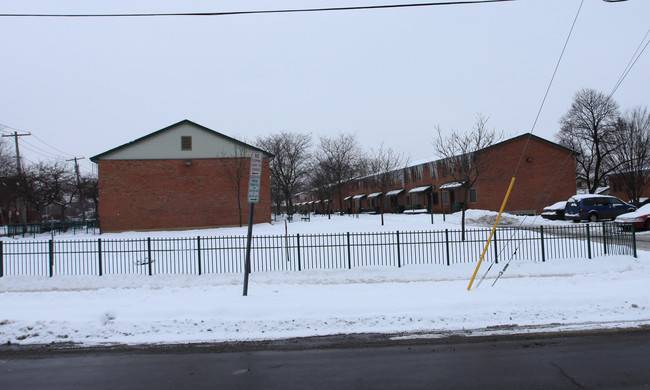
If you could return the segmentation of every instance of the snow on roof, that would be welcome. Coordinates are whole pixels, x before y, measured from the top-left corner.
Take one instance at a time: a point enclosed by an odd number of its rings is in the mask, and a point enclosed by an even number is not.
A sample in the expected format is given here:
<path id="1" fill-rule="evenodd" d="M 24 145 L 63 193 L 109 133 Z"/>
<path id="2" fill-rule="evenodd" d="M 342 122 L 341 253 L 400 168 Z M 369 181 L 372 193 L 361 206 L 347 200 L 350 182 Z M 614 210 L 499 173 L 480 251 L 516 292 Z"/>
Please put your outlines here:
<path id="1" fill-rule="evenodd" d="M 463 184 L 463 182 L 449 182 L 439 187 L 439 189 L 448 189 L 461 187 Z"/>
<path id="2" fill-rule="evenodd" d="M 416 193 L 423 192 L 427 190 L 431 189 L 432 186 L 430 185 L 426 185 L 428 186 L 423 186 L 414 188 L 410 190 L 409 189 L 409 193 Z"/>
<path id="3" fill-rule="evenodd" d="M 405 191 L 403 190 L 405 189 L 398 189 L 396 190 L 392 190 L 386 193 L 386 196 L 394 196 L 399 194 Z"/>
<path id="4" fill-rule="evenodd" d="M 353 196 L 353 199 L 360 199 L 366 196 L 366 194 L 360 194 Z"/>
<path id="5" fill-rule="evenodd" d="M 599 197 L 609 198 L 613 197 L 608 195 L 592 194 L 576 194 L 571 197 L 571 199 L 578 200 L 582 200 L 580 199 Z"/>
<path id="6" fill-rule="evenodd" d="M 564 209 L 566 206 L 567 201 L 560 201 L 544 208 L 544 210 L 557 210 Z"/>
<path id="7" fill-rule="evenodd" d="M 353 196 L 348 196 L 343 199 L 344 201 L 347 200 L 351 199 L 352 197 Z"/>
<path id="8" fill-rule="evenodd" d="M 373 193 L 369 195 L 368 194 L 368 198 L 374 198 L 379 196 L 383 193 L 381 192 L 376 192 L 374 193 Z"/>

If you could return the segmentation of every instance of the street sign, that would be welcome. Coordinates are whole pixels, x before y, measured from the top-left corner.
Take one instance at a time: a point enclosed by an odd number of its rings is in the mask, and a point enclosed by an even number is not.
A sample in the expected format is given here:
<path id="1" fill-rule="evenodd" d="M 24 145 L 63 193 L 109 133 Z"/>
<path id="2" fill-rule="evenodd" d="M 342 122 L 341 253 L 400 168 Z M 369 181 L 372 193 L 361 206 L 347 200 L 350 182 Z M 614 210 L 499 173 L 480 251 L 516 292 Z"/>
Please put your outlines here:
<path id="1" fill-rule="evenodd" d="M 260 152 L 252 152 L 250 170 L 250 176 L 253 177 L 259 177 L 261 176 L 262 164 L 262 153 Z"/>
<path id="2" fill-rule="evenodd" d="M 262 152 L 253 151 L 251 156 L 250 173 L 248 191 L 248 203 L 258 203 L 261 183 L 262 159 Z"/>
<path id="3" fill-rule="evenodd" d="M 248 202 L 251 203 L 258 203 L 259 201 L 260 185 L 260 177 L 250 177 L 249 179 L 248 196 Z"/>

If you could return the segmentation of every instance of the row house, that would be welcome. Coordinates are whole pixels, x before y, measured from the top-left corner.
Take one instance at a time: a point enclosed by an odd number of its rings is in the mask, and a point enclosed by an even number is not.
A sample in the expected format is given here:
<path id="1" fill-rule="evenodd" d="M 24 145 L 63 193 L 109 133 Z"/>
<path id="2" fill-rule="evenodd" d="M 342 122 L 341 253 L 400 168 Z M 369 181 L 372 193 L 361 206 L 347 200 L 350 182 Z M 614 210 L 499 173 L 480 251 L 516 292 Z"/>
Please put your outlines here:
<path id="1" fill-rule="evenodd" d="M 383 191 L 375 186 L 372 177 L 357 178 L 343 184 L 341 199 L 319 199 L 307 192 L 298 196 L 297 205 L 301 210 L 318 212 L 339 211 L 350 213 L 365 212 L 379 212 L 382 205 L 384 212 L 392 213 L 443 212 L 448 213 L 461 210 L 467 198 L 467 208 L 499 211 L 508 187 L 517 167 L 516 181 L 506 207 L 509 213 L 533 215 L 540 212 L 547 205 L 560 200 L 565 200 L 576 193 L 574 151 L 540 137 L 530 134 L 524 134 L 498 143 L 476 152 L 476 161 L 481 161 L 481 168 L 476 181 L 471 188 L 466 188 L 453 172 L 457 158 L 417 162 L 391 173 L 392 183 Z"/>

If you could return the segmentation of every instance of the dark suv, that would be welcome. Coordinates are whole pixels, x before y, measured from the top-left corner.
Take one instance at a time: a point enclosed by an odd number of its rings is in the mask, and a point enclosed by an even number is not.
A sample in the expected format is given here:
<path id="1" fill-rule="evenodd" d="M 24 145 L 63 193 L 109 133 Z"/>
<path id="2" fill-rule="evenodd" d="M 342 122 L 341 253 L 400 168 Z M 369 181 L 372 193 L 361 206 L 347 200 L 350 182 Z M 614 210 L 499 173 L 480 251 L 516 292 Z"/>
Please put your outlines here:
<path id="1" fill-rule="evenodd" d="M 636 207 L 625 202 L 615 197 L 602 195 L 587 194 L 583 195 L 576 195 L 570 198 L 567 202 L 565 210 L 565 220 L 572 220 L 576 222 L 583 220 L 587 220 L 591 222 L 595 222 L 601 219 L 614 219 L 619 215 L 636 210 Z"/>

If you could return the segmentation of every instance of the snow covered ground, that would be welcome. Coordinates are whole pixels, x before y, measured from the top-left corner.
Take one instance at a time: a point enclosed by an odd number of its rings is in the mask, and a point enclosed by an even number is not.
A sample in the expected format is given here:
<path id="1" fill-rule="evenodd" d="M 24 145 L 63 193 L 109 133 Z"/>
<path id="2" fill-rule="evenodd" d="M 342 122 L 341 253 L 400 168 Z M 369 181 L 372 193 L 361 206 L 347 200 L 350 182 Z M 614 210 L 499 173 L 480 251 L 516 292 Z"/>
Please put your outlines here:
<path id="1" fill-rule="evenodd" d="M 27 344 L 70 342 L 92 345 L 120 343 L 181 343 L 271 339 L 347 333 L 376 332 L 396 334 L 400 337 L 434 337 L 456 334 L 510 333 L 640 326 L 650 324 L 650 252 L 639 251 L 639 257 L 615 256 L 587 259 L 552 260 L 545 262 L 513 262 L 493 288 L 492 283 L 505 264 L 494 265 L 480 287 L 466 291 L 476 264 L 406 266 L 401 268 L 382 267 L 292 272 L 255 273 L 250 275 L 249 296 L 243 297 L 243 274 L 74 277 L 0 277 L 0 343 Z M 309 223 L 298 221 L 287 224 L 288 234 L 422 230 L 459 228 L 459 214 L 445 216 L 435 215 L 433 226 L 430 215 L 387 215 L 383 228 L 377 215 L 332 217 L 314 216 Z M 106 234 L 106 238 L 245 235 L 246 227 L 189 231 Z M 494 219 L 494 212 L 469 211 L 470 227 L 487 227 Z M 504 216 L 503 224 L 567 224 L 532 218 Z M 255 225 L 253 234 L 284 234 L 285 223 Z M 61 235 L 57 239 L 82 239 L 82 235 L 71 236 Z M 479 279 L 485 272 L 489 264 L 484 264 L 479 271 Z"/>

